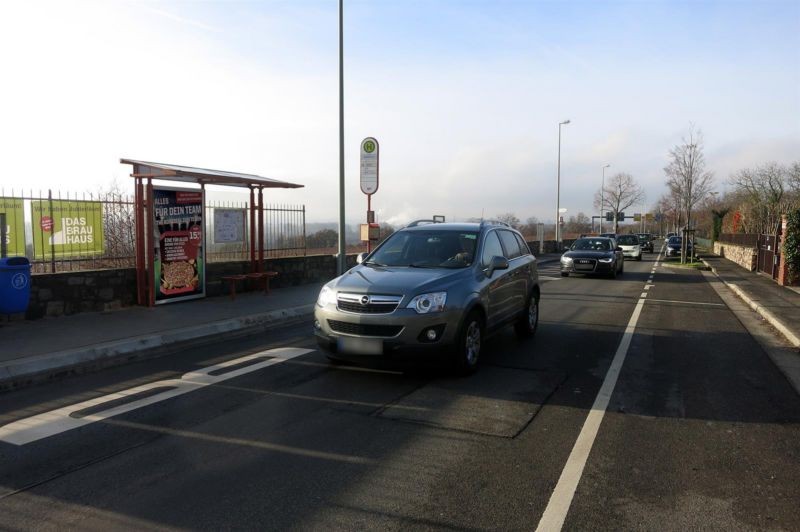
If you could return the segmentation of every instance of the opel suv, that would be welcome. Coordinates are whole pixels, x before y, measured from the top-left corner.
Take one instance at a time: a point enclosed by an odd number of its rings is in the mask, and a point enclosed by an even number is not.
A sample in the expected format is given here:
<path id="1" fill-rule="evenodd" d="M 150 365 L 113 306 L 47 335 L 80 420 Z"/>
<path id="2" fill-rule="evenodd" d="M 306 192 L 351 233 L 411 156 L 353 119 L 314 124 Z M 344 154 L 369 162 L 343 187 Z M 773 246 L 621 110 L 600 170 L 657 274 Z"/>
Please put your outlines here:
<path id="1" fill-rule="evenodd" d="M 358 255 L 358 265 L 322 287 L 314 312 L 314 333 L 318 344 L 334 362 L 345 359 L 356 360 L 366 357 L 400 360 L 410 353 L 428 357 L 445 354 L 452 360 L 458 373 L 466 375 L 475 371 L 486 335 L 508 324 L 513 324 L 519 336 L 533 336 L 538 326 L 540 292 L 536 261 L 520 233 L 503 223 L 437 223 L 417 221 L 391 235 L 370 254 Z"/>

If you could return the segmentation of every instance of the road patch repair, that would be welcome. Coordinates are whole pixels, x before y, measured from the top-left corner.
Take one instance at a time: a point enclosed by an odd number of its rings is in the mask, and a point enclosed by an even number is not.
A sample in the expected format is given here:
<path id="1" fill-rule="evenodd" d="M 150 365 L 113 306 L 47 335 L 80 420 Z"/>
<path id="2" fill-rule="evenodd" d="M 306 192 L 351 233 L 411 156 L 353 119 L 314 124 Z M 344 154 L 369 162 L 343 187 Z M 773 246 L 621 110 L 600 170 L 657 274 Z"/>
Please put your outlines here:
<path id="1" fill-rule="evenodd" d="M 468 379 L 458 378 L 441 379 L 420 388 L 378 412 L 377 416 L 382 418 L 426 425 L 439 428 L 506 438 L 514 438 L 531 422 L 549 397 L 566 377 L 566 375 L 537 371 L 486 366 Z"/>

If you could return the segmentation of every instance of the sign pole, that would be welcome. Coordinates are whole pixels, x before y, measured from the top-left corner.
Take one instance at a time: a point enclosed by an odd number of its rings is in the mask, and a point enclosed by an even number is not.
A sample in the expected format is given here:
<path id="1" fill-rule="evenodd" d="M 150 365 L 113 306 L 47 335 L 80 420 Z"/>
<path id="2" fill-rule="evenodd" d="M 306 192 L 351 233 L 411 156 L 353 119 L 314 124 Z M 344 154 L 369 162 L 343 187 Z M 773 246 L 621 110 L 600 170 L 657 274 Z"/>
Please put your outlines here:
<path id="1" fill-rule="evenodd" d="M 369 216 L 370 216 L 371 206 L 371 194 L 367 194 L 367 223 L 370 223 Z M 371 240 L 368 240 L 367 243 L 368 253 L 371 252 Z"/>
<path id="2" fill-rule="evenodd" d="M 360 186 L 361 190 L 367 197 L 367 240 L 368 252 L 371 252 L 371 243 L 372 241 L 370 228 L 374 222 L 374 215 L 371 209 L 371 196 L 377 192 L 379 184 L 379 145 L 377 140 L 372 137 L 368 137 L 362 140 L 360 147 Z"/>

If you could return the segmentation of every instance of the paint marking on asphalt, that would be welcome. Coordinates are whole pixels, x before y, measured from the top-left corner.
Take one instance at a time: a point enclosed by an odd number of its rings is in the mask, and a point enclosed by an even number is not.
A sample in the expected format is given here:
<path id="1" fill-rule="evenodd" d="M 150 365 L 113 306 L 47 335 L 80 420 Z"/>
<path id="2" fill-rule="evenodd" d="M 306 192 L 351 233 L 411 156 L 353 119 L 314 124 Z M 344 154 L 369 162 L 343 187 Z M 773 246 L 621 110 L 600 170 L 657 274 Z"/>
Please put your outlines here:
<path id="1" fill-rule="evenodd" d="M 15 445 L 23 445 L 153 404 L 217 383 L 277 364 L 311 352 L 309 349 L 295 348 L 278 348 L 259 352 L 184 374 L 181 378 L 164 380 L 138 386 L 16 421 L 0 427 L 0 440 Z M 140 395 L 156 388 L 169 388 L 164 391 L 119 405 L 119 401 L 132 396 Z M 258 359 L 264 360 L 216 375 L 210 373 Z M 96 412 L 94 408 L 106 403 L 111 403 L 107 409 Z M 74 414 L 91 408 L 91 414 L 80 416 Z"/>
<path id="2" fill-rule="evenodd" d="M 649 284 L 644 287 L 645 290 L 649 290 L 650 289 L 654 286 L 653 284 Z"/>
<path id="3" fill-rule="evenodd" d="M 684 301 L 674 300 L 652 299 L 652 298 L 648 301 L 657 302 L 669 303 L 682 304 L 694 305 L 711 306 L 725 306 L 724 304 L 714 303 Z"/>
<path id="4" fill-rule="evenodd" d="M 643 291 L 637 302 L 601 387 L 568 458 L 564 468 L 537 527 L 537 532 L 561 531 L 594 442 L 597 435 L 626 357 L 648 293 Z"/>

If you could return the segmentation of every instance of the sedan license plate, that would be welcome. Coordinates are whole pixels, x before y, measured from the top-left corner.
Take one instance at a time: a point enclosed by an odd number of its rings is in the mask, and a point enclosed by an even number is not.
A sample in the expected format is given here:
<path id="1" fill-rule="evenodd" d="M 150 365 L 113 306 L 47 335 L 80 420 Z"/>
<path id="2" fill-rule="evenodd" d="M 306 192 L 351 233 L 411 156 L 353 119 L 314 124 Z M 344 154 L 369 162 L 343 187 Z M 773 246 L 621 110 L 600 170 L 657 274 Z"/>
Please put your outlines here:
<path id="1" fill-rule="evenodd" d="M 337 350 L 340 352 L 361 355 L 383 355 L 383 343 L 382 339 L 368 338 L 337 337 Z"/>

